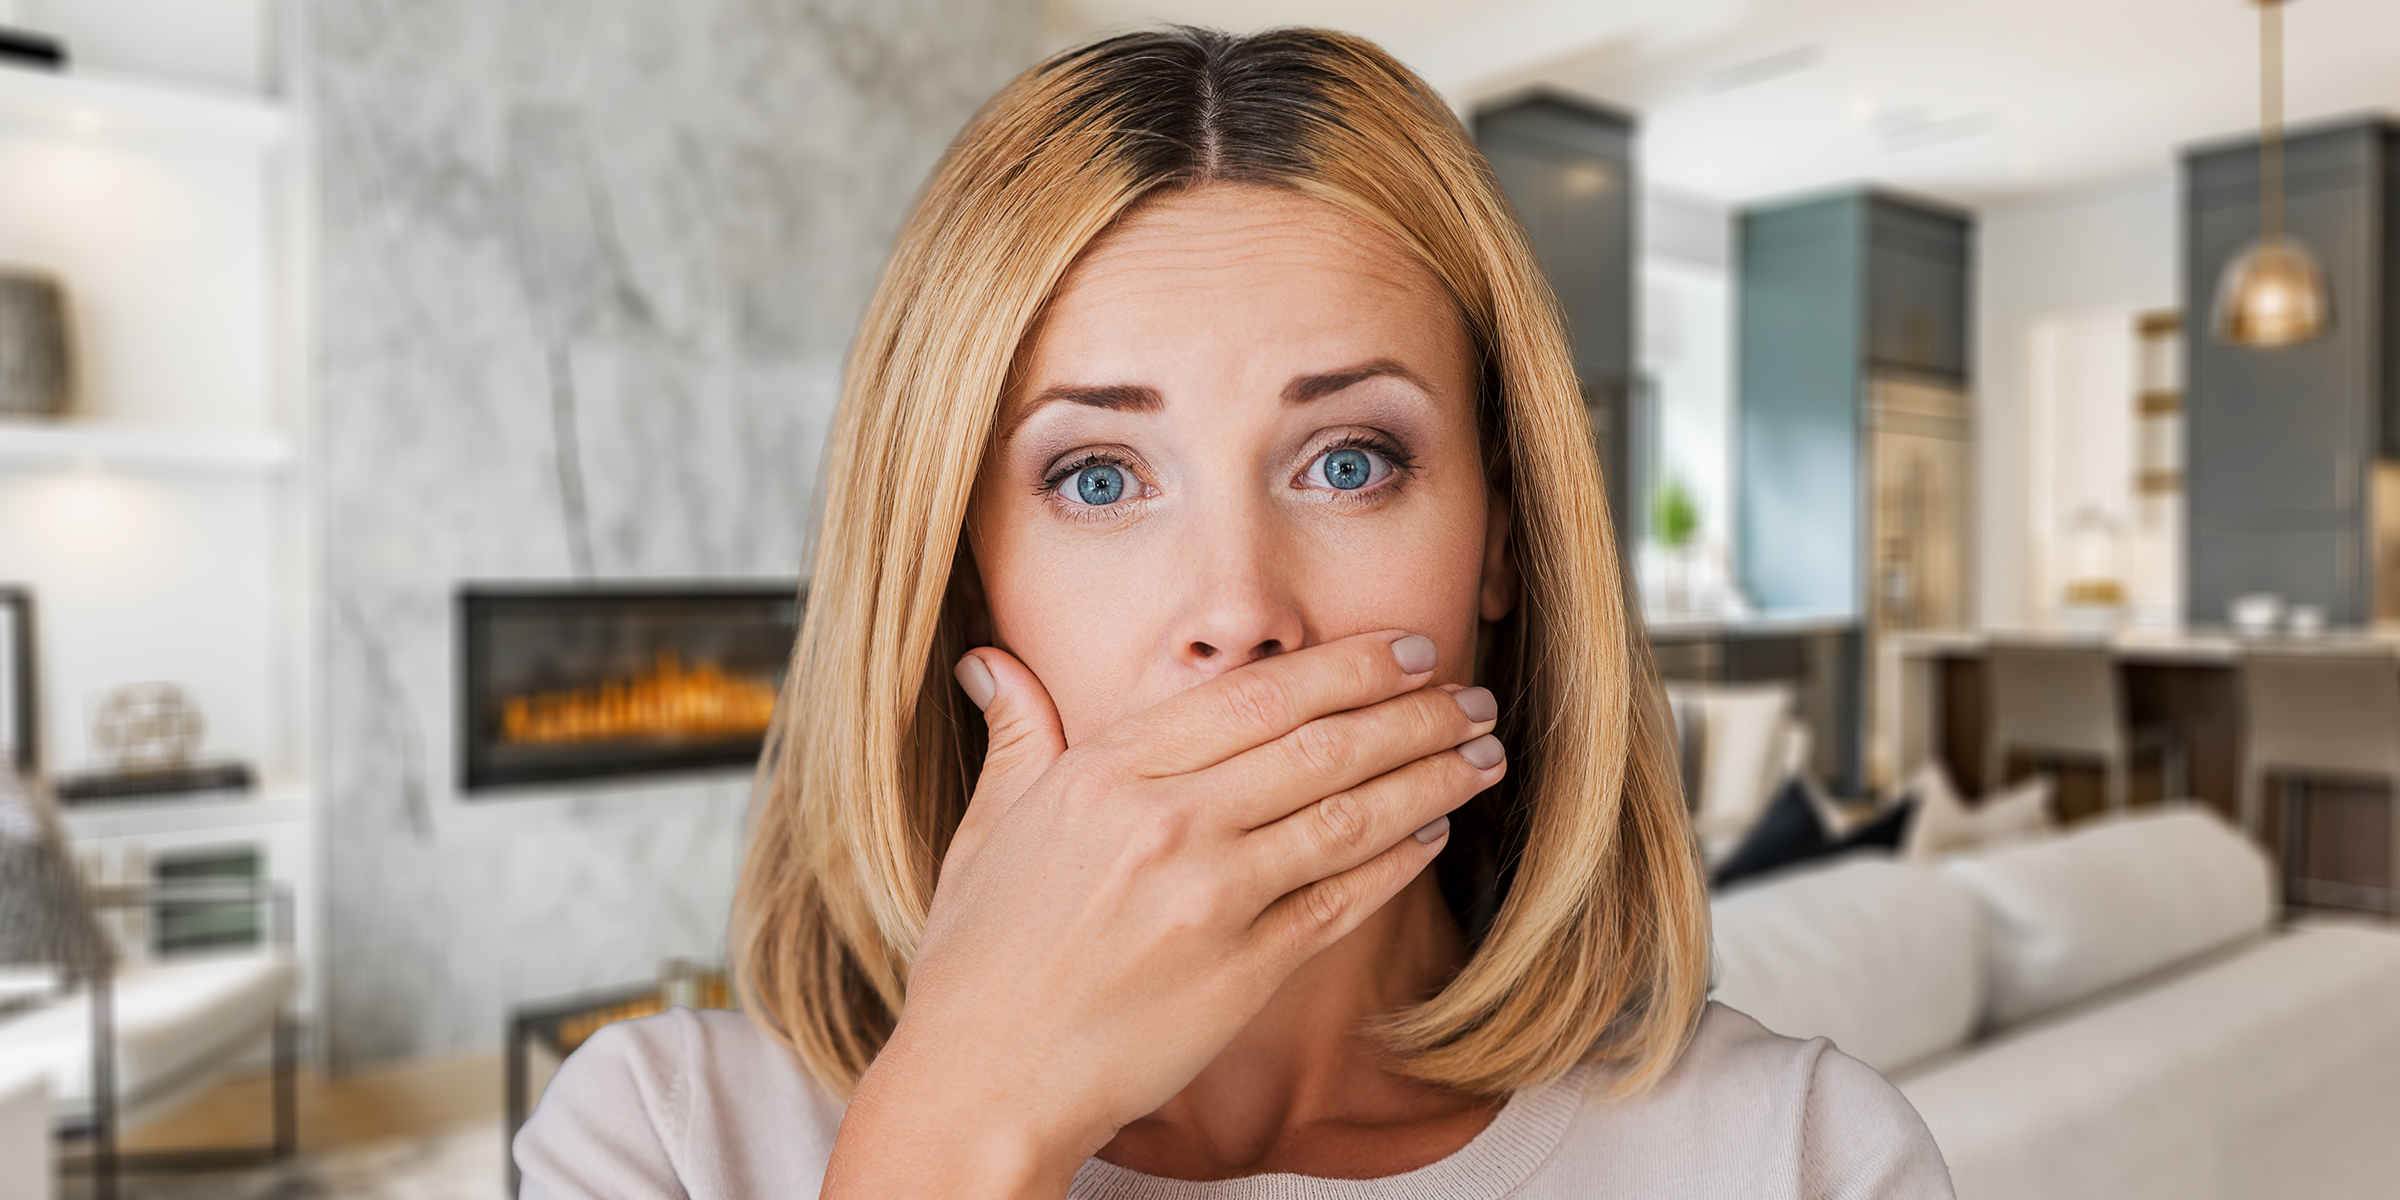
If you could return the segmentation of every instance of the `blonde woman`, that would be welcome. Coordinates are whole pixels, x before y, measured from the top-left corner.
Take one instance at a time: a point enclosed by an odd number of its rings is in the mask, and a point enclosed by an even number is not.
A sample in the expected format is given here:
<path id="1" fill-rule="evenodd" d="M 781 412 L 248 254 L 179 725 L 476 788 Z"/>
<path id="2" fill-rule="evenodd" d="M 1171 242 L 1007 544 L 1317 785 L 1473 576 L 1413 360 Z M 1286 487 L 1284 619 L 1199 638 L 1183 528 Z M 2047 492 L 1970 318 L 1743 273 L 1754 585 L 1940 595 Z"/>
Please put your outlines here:
<path id="1" fill-rule="evenodd" d="M 830 458 L 809 609 L 766 765 L 735 917 L 734 955 L 748 1014 L 678 1012 L 607 1028 L 567 1062 L 516 1148 L 529 1196 L 1618 1197 L 1943 1196 L 1942 1161 L 1907 1102 L 1861 1063 L 1707 1004 L 1708 914 L 1641 634 L 1629 612 L 1560 318 L 1488 169 L 1446 107 L 1405 68 L 1359 39 L 1296 29 L 1243 38 L 1186 29 L 1126 35 L 1051 58 L 997 97 L 953 146 L 910 221 L 857 339 Z"/>

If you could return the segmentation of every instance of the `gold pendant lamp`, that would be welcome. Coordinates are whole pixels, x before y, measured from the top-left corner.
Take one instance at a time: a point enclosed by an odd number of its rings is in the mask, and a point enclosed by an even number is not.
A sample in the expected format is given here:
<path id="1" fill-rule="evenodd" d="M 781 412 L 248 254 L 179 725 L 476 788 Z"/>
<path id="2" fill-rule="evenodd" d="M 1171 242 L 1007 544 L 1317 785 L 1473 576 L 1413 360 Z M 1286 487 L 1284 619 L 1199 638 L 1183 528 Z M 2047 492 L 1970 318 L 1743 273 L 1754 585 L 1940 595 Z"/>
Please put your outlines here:
<path id="1" fill-rule="evenodd" d="M 2262 220 L 2261 236 L 2229 262 L 2217 289 L 2212 324 L 2218 338 L 2228 343 L 2259 348 L 2284 347 L 2323 335 L 2331 319 L 2331 306 L 2322 268 L 2305 246 L 2282 231 L 2282 81 L 2281 8 L 2288 0 L 2251 0 L 2261 11 L 2261 134 L 2260 177 Z"/>

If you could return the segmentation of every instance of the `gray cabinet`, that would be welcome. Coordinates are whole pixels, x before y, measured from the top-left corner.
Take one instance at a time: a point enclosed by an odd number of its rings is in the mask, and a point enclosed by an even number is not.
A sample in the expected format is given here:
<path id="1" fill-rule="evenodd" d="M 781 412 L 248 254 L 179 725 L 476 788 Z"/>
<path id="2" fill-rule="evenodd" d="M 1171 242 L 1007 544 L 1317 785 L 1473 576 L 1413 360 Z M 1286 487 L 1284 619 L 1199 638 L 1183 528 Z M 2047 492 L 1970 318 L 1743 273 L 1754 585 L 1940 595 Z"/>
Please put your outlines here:
<path id="1" fill-rule="evenodd" d="M 1869 197 L 1864 215 L 1868 241 L 1867 357 L 1871 366 L 1964 380 L 1969 374 L 1971 331 L 1969 275 L 1970 233 L 1966 219 L 1946 211 L 1933 211 L 1889 197 Z"/>
<path id="2" fill-rule="evenodd" d="M 2294 603 L 2317 605 L 2337 624 L 2375 619 L 2373 478 L 2378 459 L 2393 452 L 2400 425 L 2394 418 L 2395 287 L 2400 281 L 2391 258 L 2400 243 L 2400 192 L 2393 185 L 2400 131 L 2379 118 L 2303 130 L 2287 142 L 2284 230 L 2313 250 L 2326 272 L 2333 317 L 2327 336 L 2295 346 L 2261 350 L 2217 341 L 2209 325 L 2223 269 L 2260 233 L 2259 156 L 2253 140 L 2198 147 L 2184 159 L 2186 355 L 2187 614 L 2195 621 L 2222 621 L 2233 596 L 2271 591 Z"/>
<path id="3" fill-rule="evenodd" d="M 1527 231 L 1528 238 L 1566 317 L 1578 376 L 1593 427 L 1620 546 L 1631 546 L 1629 534 L 1640 490 L 1635 479 L 1631 401 L 1634 370 L 1633 315 L 1636 248 L 1633 223 L 1635 210 L 1634 123 L 1627 115 L 1583 101 L 1545 92 L 1478 111 L 1474 120 L 1475 137 Z"/>
<path id="4" fill-rule="evenodd" d="M 1738 554 L 1744 586 L 1763 608 L 1862 615 L 1867 612 L 1873 474 L 1871 385 L 1880 378 L 1960 392 L 1969 375 L 1972 217 L 1935 203 L 1869 190 L 1854 190 L 1746 211 L 1741 215 L 1738 309 Z M 1936 434 L 1963 437 L 1966 428 L 1945 415 Z"/>

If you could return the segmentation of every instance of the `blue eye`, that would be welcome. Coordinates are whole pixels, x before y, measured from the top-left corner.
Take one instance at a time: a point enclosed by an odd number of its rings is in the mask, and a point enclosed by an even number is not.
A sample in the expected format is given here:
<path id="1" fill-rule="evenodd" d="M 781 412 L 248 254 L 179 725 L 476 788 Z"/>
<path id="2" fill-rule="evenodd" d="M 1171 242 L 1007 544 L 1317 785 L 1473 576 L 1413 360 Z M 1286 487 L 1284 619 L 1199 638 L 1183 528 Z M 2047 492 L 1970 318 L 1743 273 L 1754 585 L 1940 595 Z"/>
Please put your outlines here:
<path id="1" fill-rule="evenodd" d="M 1096 507 L 1110 505 L 1122 498 L 1126 482 L 1124 472 L 1116 466 L 1102 464 L 1083 468 L 1075 472 L 1071 481 L 1077 499 L 1083 504 Z"/>
<path id="2" fill-rule="evenodd" d="M 1378 482 L 1392 474 L 1394 467 L 1382 455 L 1360 447 L 1340 447 L 1320 455 L 1310 466 L 1306 474 L 1306 482 L 1342 491 L 1353 491 Z"/>
<path id="3" fill-rule="evenodd" d="M 1364 452 L 1354 448 L 1346 448 L 1331 452 L 1324 457 L 1323 473 L 1329 485 L 1342 490 L 1356 489 L 1369 481 L 1372 471 L 1372 462 Z"/>

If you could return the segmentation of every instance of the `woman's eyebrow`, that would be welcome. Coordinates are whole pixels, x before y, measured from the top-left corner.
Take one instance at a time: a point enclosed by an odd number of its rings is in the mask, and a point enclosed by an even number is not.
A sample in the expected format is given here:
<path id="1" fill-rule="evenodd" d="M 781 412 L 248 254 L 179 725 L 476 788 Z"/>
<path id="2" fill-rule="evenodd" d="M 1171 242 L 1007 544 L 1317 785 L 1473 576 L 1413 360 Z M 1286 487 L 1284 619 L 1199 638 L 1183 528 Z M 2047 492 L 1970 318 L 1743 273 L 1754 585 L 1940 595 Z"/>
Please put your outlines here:
<path id="1" fill-rule="evenodd" d="M 1003 432 L 1000 440 L 1007 441 L 1033 415 L 1051 402 L 1060 401 L 1117 412 L 1155 412 L 1163 410 L 1165 402 L 1158 390 L 1149 386 L 1128 384 L 1098 385 L 1054 384 L 1044 389 L 1016 413 Z"/>
<path id="2" fill-rule="evenodd" d="M 1392 377 L 1402 379 L 1428 395 L 1433 391 L 1421 378 L 1398 361 L 1388 358 L 1376 358 L 1353 366 L 1329 372 L 1296 376 L 1282 389 L 1282 399 L 1288 404 L 1301 404 L 1341 391 L 1371 378 Z"/>
<path id="3" fill-rule="evenodd" d="M 1035 413 L 1052 402 L 1059 401 L 1116 412 L 1159 412 L 1166 406 L 1162 394 L 1152 386 L 1129 384 L 1091 385 L 1078 384 L 1052 384 L 1033 397 L 1006 425 L 1000 439 L 1007 442 Z M 1281 397 L 1286 404 L 1305 403 L 1346 389 L 1371 378 L 1390 377 L 1404 380 L 1429 396 L 1433 391 L 1419 376 L 1398 361 L 1387 357 L 1374 359 L 1333 371 L 1295 376 L 1282 388 Z"/>

